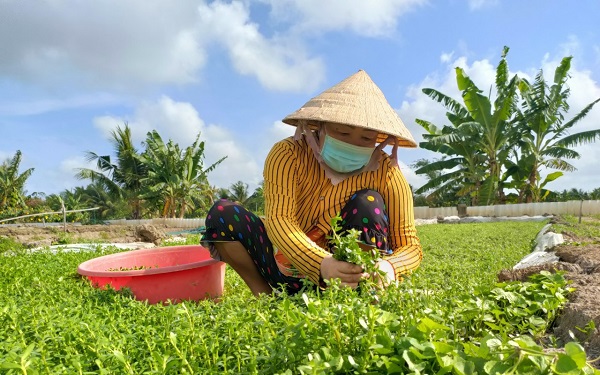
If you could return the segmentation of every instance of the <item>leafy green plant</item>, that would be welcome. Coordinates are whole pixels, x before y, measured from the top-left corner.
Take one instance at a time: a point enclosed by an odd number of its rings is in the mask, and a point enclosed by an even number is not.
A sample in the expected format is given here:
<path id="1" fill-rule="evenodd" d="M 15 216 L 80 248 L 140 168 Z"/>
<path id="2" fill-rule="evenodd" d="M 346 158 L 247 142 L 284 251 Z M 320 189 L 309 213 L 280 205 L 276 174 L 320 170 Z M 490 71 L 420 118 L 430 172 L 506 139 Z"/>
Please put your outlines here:
<path id="1" fill-rule="evenodd" d="M 57 238 L 53 241 L 53 245 L 62 245 L 71 244 L 76 242 L 74 239 L 72 234 L 63 232 L 56 232 L 57 236 Z"/>
<path id="2" fill-rule="evenodd" d="M 6 253 L 10 252 L 13 253 L 13 252 L 23 250 L 23 246 L 19 243 L 8 237 L 0 237 L 0 255 Z"/>
<path id="3" fill-rule="evenodd" d="M 400 284 L 381 290 L 378 305 L 334 281 L 329 288 L 292 296 L 284 295 L 254 298 L 236 273 L 227 270 L 224 295 L 218 304 L 211 301 L 185 302 L 174 305 L 152 305 L 133 299 L 130 290 L 95 289 L 75 272 L 77 266 L 86 260 L 121 251 L 115 247 L 98 247 L 88 252 L 20 252 L 0 256 L 0 373 L 13 374 L 340 374 L 430 374 L 434 373 L 527 374 L 594 374 L 579 343 L 566 343 L 563 352 L 547 352 L 537 339 L 546 331 L 540 320 L 550 324 L 562 306 L 570 287 L 562 275 L 544 274 L 523 283 L 494 283 L 496 273 L 530 251 L 529 242 L 545 223 L 508 223 L 433 225 L 418 228 L 425 254 L 423 267 Z"/>
<path id="4" fill-rule="evenodd" d="M 335 259 L 363 266 L 365 272 L 372 274 L 378 273 L 377 272 L 376 264 L 381 258 L 378 249 L 375 248 L 364 250 L 359 246 L 359 231 L 355 229 L 350 229 L 341 234 L 342 230 L 338 223 L 343 219 L 338 215 L 331 219 L 332 235 L 327 237 L 333 244 L 334 251 L 333 256 Z"/>
<path id="5" fill-rule="evenodd" d="M 424 373 L 533 374 L 560 374 L 564 373 L 579 374 L 596 373 L 587 362 L 583 348 L 578 343 L 567 343 L 564 354 L 548 353 L 530 336 L 522 333 L 543 333 L 551 323 L 554 315 L 564 304 L 568 293 L 567 282 L 561 274 L 545 273 L 531 277 L 527 283 L 514 282 L 498 284 L 491 290 L 480 291 L 478 295 L 463 294 L 455 297 L 456 310 L 452 314 L 439 316 L 428 311 L 429 316 L 424 316 L 404 329 L 401 321 L 403 317 L 370 305 L 353 304 L 353 309 L 359 312 L 358 331 L 352 332 L 352 336 L 358 344 L 357 350 L 348 350 L 345 346 L 326 345 L 307 355 L 307 360 L 296 369 L 302 374 L 337 374 L 358 373 L 381 374 L 420 374 Z M 321 303 L 303 294 L 304 303 L 308 306 L 308 310 L 322 311 Z M 524 290 L 523 296 L 510 295 Z M 283 374 L 293 374 L 290 369 Z"/>
<path id="6" fill-rule="evenodd" d="M 371 276 L 360 281 L 359 288 L 360 294 L 367 297 L 370 301 L 375 302 L 379 301 L 379 297 L 377 294 L 377 290 L 382 288 L 378 282 L 386 277 L 383 271 L 377 269 L 377 263 L 382 259 L 379 250 L 375 247 L 364 249 L 359 246 L 359 231 L 353 228 L 344 232 L 338 223 L 342 220 L 338 214 L 330 220 L 333 235 L 327 237 L 333 245 L 333 258 L 339 260 L 359 265 L 363 267 L 363 271 Z M 326 281 L 331 284 L 330 280 Z"/>

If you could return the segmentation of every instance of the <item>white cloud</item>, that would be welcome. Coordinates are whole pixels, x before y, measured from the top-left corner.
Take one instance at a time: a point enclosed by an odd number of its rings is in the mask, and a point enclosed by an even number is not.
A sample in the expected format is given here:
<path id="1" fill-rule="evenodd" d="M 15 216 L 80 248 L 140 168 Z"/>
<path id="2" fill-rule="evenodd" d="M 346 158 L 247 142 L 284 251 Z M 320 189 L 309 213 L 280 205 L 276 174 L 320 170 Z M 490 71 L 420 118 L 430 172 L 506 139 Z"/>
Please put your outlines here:
<path id="1" fill-rule="evenodd" d="M 411 186 L 415 189 L 419 188 L 427 182 L 427 179 L 421 175 L 415 174 L 413 169 L 408 166 L 407 164 L 400 160 L 399 161 L 399 167 L 407 181 Z"/>
<path id="2" fill-rule="evenodd" d="M 196 20 L 194 13 L 195 1 L 185 0 L 167 4 L 159 0 L 147 0 L 90 2 L 69 0 L 45 2 L 7 0 L 0 3 L 3 21 L 0 25 L 0 43 L 3 47 L 3 58 L 0 64 L 0 74 L 30 82 L 67 85 L 83 80 L 87 83 L 102 87 L 151 83 L 183 83 L 193 81 L 197 70 L 205 63 L 204 51 L 199 47 L 195 32 Z"/>
<path id="3" fill-rule="evenodd" d="M 225 128 L 214 125 L 211 125 L 206 128 L 205 137 L 211 141 L 205 143 L 206 149 L 206 166 L 208 166 L 225 156 L 227 157 L 216 169 L 209 174 L 209 180 L 211 184 L 219 187 L 228 188 L 234 183 L 238 181 L 242 181 L 248 183 L 250 193 L 252 193 L 262 179 L 262 166 L 256 160 L 256 156 L 242 144 L 240 140 L 235 138 L 234 134 Z"/>
<path id="4" fill-rule="evenodd" d="M 0 61 L 0 77 L 6 76 L 15 81 L 64 90 L 77 87 L 121 89 L 136 91 L 155 84 L 188 84 L 196 81 L 200 70 L 204 67 L 212 51 L 223 47 L 229 55 L 233 66 L 240 74 L 254 76 L 267 89 L 285 91 L 309 91 L 314 89 L 324 80 L 324 63 L 318 58 L 309 58 L 299 40 L 278 35 L 268 39 L 259 31 L 259 26 L 250 20 L 248 8 L 239 0 L 228 3 L 219 1 L 211 2 L 188 0 L 173 2 L 150 0 L 87 2 L 64 0 L 40 3 L 29 0 L 0 0 L 0 12 L 3 16 L 0 25 L 0 41 L 3 57 Z"/>
<path id="5" fill-rule="evenodd" d="M 68 188 L 79 186 L 87 185 L 89 181 L 78 180 L 75 176 L 78 170 L 82 168 L 95 169 L 95 163 L 87 161 L 84 156 L 74 156 L 61 161 L 57 170 L 53 171 L 55 175 L 55 181 L 60 181 L 62 185 Z"/>
<path id="6" fill-rule="evenodd" d="M 422 91 L 423 88 L 433 88 L 448 96 L 460 101 L 461 94 L 457 87 L 455 73 L 455 67 L 461 67 L 478 85 L 482 80 L 485 86 L 493 81 L 494 68 L 485 60 L 475 62 L 469 66 L 465 57 L 460 56 L 446 64 L 444 70 L 440 73 L 435 72 L 428 75 L 419 83 L 414 85 L 409 86 L 405 95 L 407 99 L 402 102 L 399 109 L 397 110 L 401 118 L 417 142 L 421 142 L 423 139 L 422 135 L 427 131 L 413 121 L 418 118 L 432 123 L 438 127 L 450 124 L 445 115 L 446 111 L 445 107 L 427 96 Z"/>
<path id="7" fill-rule="evenodd" d="M 203 4 L 198 7 L 199 20 L 198 25 L 198 32 L 224 45 L 236 70 L 241 74 L 254 76 L 268 89 L 280 91 L 312 91 L 324 80 L 324 63 L 318 58 L 308 58 L 302 45 L 296 41 L 279 36 L 269 40 L 260 33 L 259 26 L 251 21 L 248 9 L 240 2 L 225 3 L 218 1 L 209 4 Z"/>
<path id="8" fill-rule="evenodd" d="M 61 99 L 51 98 L 53 99 L 41 99 L 30 101 L 6 102 L 0 103 L 0 115 L 5 116 L 20 116 L 37 115 L 61 110 L 99 107 L 114 104 L 118 102 L 122 103 L 123 99 L 111 94 L 105 93 L 88 94 Z"/>
<path id="9" fill-rule="evenodd" d="M 265 158 L 270 148 L 277 142 L 283 139 L 294 135 L 297 127 L 286 124 L 281 121 L 275 121 L 272 125 L 267 131 L 263 141 L 263 146 L 268 146 L 263 148 L 267 150 L 264 153 Z"/>
<path id="10" fill-rule="evenodd" d="M 293 28 L 300 32 L 316 33 L 321 32 L 344 30 L 348 29 L 359 35 L 372 36 L 385 36 L 395 32 L 399 17 L 428 2 L 424 0 L 384 0 L 374 1 L 352 0 L 331 0 L 327 1 L 315 0 L 262 0 L 272 6 L 272 18 L 280 22 L 288 22 L 294 24 Z"/>
<path id="11" fill-rule="evenodd" d="M 454 57 L 454 52 L 450 52 L 452 53 L 442 53 L 440 57 L 440 61 L 443 63 L 447 63 L 451 61 L 452 61 L 453 55 Z"/>
<path id="12" fill-rule="evenodd" d="M 110 136 L 110 132 L 126 122 L 131 129 L 133 141 L 137 145 L 145 140 L 147 132 L 155 129 L 166 143 L 170 138 L 181 147 L 187 147 L 194 141 L 199 132 L 201 141 L 205 141 L 205 167 L 210 166 L 224 156 L 228 156 L 216 169 L 209 174 L 210 183 L 219 187 L 228 187 L 239 180 L 249 183 L 252 192 L 261 180 L 262 165 L 257 164 L 257 156 L 248 149 L 241 139 L 237 138 L 235 134 L 222 126 L 212 124 L 206 125 L 195 108 L 188 102 L 177 102 L 168 97 L 164 96 L 156 102 L 147 102 L 140 104 L 129 119 L 118 117 L 104 116 L 95 118 L 93 122 L 107 140 Z"/>

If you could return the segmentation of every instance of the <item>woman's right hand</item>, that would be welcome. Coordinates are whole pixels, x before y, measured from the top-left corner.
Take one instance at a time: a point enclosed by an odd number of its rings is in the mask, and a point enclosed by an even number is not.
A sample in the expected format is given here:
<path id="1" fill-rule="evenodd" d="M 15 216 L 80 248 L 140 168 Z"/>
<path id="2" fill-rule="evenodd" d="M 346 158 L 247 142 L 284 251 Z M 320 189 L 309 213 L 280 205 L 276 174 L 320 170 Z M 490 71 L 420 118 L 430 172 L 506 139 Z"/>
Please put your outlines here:
<path id="1" fill-rule="evenodd" d="M 361 266 L 347 262 L 336 260 L 331 255 L 327 255 L 322 261 L 320 269 L 323 280 L 336 279 L 340 279 L 341 285 L 350 287 L 354 289 L 358 287 L 360 280 L 369 276 L 368 274 L 364 272 Z"/>

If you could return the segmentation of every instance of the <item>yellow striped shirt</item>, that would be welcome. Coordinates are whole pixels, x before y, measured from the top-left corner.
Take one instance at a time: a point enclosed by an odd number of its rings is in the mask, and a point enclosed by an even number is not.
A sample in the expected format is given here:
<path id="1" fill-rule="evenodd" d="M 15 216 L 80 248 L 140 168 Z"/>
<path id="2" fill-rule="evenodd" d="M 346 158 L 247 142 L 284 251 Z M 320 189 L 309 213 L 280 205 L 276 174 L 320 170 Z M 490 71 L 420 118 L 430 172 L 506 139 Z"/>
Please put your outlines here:
<path id="1" fill-rule="evenodd" d="M 381 193 L 386 205 L 390 224 L 389 239 L 393 254 L 383 257 L 394 266 L 396 279 L 400 280 L 402 275 L 414 270 L 418 267 L 422 259 L 422 248 L 415 229 L 412 194 L 410 188 L 399 168 L 393 167 L 387 154 L 382 151 L 383 155 L 379 167 L 376 171 L 364 172 L 348 178 L 336 185 L 332 185 L 315 158 L 312 151 L 304 139 L 297 141 L 290 137 L 275 144 L 266 158 L 264 170 L 265 224 L 268 235 L 274 246 L 282 252 L 301 273 L 309 277 L 314 283 L 319 284 L 321 262 L 329 253 L 307 237 L 306 232 L 317 225 L 324 233 L 330 232 L 330 219 L 338 214 L 353 193 L 362 189 L 371 189 Z"/>

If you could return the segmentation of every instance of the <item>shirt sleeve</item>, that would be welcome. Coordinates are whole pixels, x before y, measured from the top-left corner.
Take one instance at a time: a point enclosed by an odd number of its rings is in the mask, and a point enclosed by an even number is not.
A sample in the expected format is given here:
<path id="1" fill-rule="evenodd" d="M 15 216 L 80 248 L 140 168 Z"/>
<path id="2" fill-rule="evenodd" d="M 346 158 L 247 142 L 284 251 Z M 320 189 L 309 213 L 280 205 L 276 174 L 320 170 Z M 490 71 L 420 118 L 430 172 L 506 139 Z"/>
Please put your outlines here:
<path id="1" fill-rule="evenodd" d="M 383 258 L 391 263 L 395 271 L 396 279 L 401 281 L 402 275 L 410 273 L 418 268 L 422 260 L 422 247 L 416 231 L 414 216 L 413 199 L 410 187 L 399 168 L 389 166 L 388 177 L 385 182 L 386 186 L 383 190 L 383 197 L 387 205 L 390 227 L 390 239 L 392 254 Z"/>
<path id="2" fill-rule="evenodd" d="M 296 194 L 297 185 L 296 181 L 299 171 L 299 156 L 297 148 L 290 139 L 276 143 L 267 156 L 263 173 L 264 179 L 265 213 L 266 218 L 265 225 L 269 238 L 275 247 L 284 254 L 297 269 L 317 285 L 319 285 L 321 262 L 329 253 L 310 240 L 298 224 Z"/>

